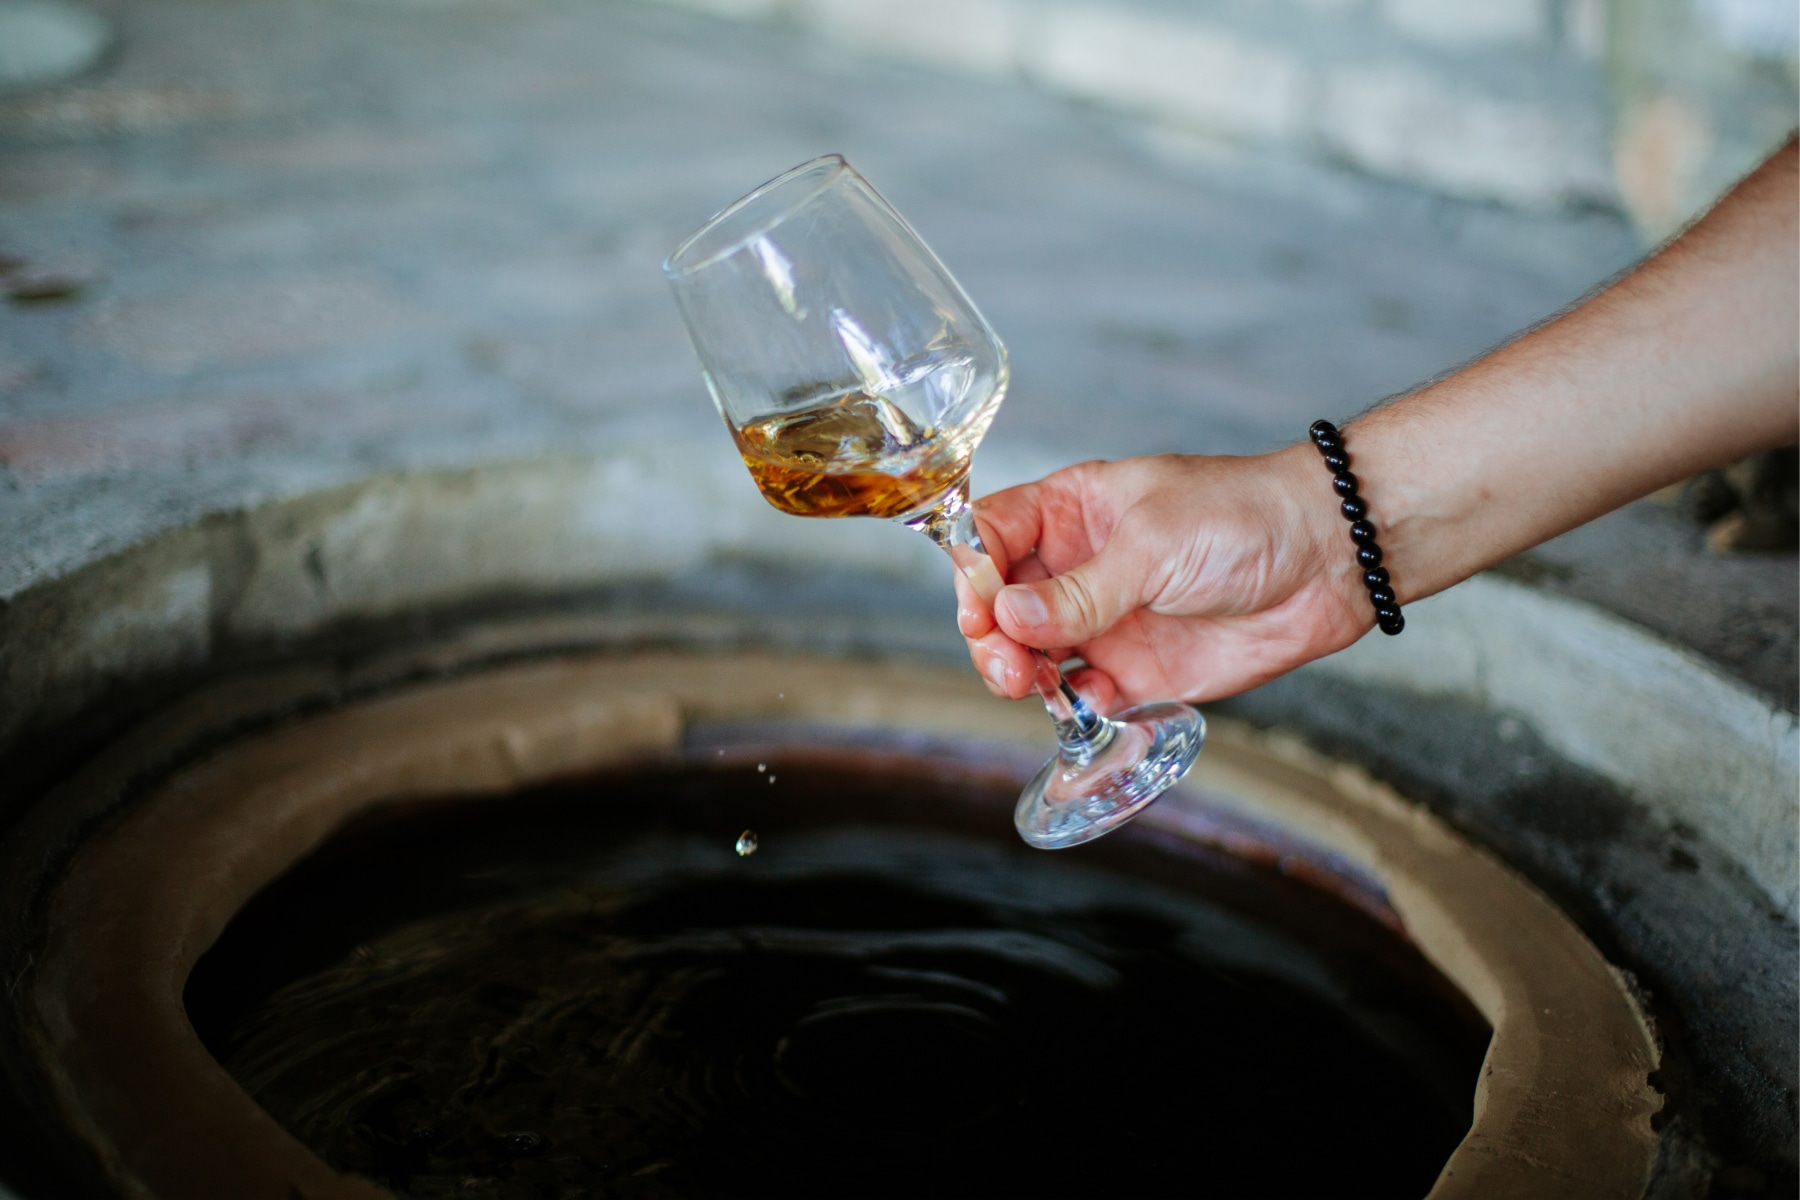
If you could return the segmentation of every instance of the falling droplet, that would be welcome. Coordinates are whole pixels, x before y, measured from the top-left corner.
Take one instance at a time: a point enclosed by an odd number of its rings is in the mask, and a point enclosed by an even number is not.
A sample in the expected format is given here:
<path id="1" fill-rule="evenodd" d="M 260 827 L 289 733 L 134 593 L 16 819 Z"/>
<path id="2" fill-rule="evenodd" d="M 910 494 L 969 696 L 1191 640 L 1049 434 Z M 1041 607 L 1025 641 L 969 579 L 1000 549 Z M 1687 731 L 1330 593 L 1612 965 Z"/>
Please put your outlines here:
<path id="1" fill-rule="evenodd" d="M 740 857 L 747 857 L 755 853 L 758 847 L 758 839 L 755 831 L 746 829 L 740 835 L 736 841 L 734 849 Z"/>
<path id="2" fill-rule="evenodd" d="M 773 773 L 768 776 L 768 782 L 773 785 L 776 781 L 776 777 Z"/>
<path id="3" fill-rule="evenodd" d="M 756 769 L 759 773 L 763 773 L 767 771 L 767 763 L 758 763 Z"/>

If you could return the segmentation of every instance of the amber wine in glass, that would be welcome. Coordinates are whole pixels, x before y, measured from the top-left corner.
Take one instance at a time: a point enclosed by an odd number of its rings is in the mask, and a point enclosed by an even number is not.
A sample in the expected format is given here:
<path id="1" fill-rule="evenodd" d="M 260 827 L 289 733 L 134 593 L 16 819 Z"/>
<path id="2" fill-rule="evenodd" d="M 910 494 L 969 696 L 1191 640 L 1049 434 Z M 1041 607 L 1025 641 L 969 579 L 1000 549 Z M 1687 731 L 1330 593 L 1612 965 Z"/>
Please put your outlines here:
<path id="1" fill-rule="evenodd" d="M 715 216 L 678 248 L 664 265 L 710 391 L 762 495 L 781 512 L 810 517 L 870 516 L 896 520 L 931 537 L 990 605 L 1003 583 L 976 530 L 968 500 L 969 463 L 1007 388 L 1009 372 L 1004 346 L 960 286 L 900 216 L 842 158 L 832 155 L 803 164 L 764 184 Z M 1045 849 L 1077 845 L 1117 828 L 1182 777 L 1202 749 L 1206 727 L 1197 709 L 1163 701 L 1104 718 L 1070 687 L 1048 655 L 1035 651 L 1037 690 L 1052 718 L 1059 750 L 1025 789 L 1015 810 L 1015 824 L 1026 842 Z"/>

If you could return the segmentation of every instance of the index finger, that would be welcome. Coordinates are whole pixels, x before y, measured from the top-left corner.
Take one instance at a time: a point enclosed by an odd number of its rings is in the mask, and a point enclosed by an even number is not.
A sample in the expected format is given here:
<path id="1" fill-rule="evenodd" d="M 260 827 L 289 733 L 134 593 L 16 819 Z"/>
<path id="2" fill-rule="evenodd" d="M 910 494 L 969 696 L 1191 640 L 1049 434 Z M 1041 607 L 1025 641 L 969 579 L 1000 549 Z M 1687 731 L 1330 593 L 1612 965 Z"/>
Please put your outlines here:
<path id="1" fill-rule="evenodd" d="M 974 517 L 978 532 L 1003 581 L 1009 580 L 1009 567 L 1035 548 L 1041 527 L 1041 518 L 1037 508 L 1041 482 L 1030 482 L 989 494 L 973 501 Z"/>

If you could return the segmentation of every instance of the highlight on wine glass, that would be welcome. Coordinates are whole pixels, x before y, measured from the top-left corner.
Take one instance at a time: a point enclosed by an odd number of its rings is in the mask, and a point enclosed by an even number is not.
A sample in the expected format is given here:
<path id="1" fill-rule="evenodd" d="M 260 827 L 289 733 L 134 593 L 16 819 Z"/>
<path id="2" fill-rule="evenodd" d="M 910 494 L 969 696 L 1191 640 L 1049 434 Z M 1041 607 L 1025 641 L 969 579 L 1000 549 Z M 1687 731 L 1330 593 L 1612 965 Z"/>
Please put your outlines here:
<path id="1" fill-rule="evenodd" d="M 897 212 L 842 158 L 832 154 L 803 164 L 762 185 L 720 212 L 678 247 L 664 265 L 708 388 L 763 496 L 780 511 L 810 517 L 872 516 L 896 520 L 932 538 L 990 606 L 1003 582 L 977 533 L 967 491 L 970 460 L 1005 394 L 1010 374 L 1005 348 L 966 293 Z M 1173 701 L 1141 705 L 1107 719 L 1066 683 L 1052 659 L 1038 650 L 1036 688 L 1052 718 L 1059 750 L 1020 795 L 1014 822 L 1026 843 L 1048 849 L 1072 846 L 1100 836 L 1130 819 L 1185 774 L 1203 747 L 1206 724 L 1197 709 Z"/>

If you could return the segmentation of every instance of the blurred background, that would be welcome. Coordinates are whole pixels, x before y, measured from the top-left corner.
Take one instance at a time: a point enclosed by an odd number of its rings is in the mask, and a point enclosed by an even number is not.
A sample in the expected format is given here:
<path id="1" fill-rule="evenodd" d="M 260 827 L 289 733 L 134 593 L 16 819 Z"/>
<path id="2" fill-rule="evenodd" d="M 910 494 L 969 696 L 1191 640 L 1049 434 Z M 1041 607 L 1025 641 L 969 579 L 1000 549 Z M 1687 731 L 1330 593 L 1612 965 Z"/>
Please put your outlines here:
<path id="1" fill-rule="evenodd" d="M 326 704 L 374 685 L 375 646 L 422 674 L 568 646 L 747 646 L 958 662 L 947 566 L 923 537 L 874 522 L 792 521 L 762 502 L 711 406 L 658 266 L 683 235 L 752 186 L 816 154 L 842 152 L 906 215 L 966 286 L 1011 349 L 1015 383 L 974 468 L 983 491 L 1098 455 L 1266 451 L 1449 370 L 1579 299 L 1690 221 L 1800 123 L 1795 0 L 0 0 L 0 826 L 30 809 L 106 739 L 206 677 L 328 659 L 305 703 Z M 1662 1179 L 1656 1198 L 1793 1193 L 1800 660 L 1793 450 L 1714 472 L 1567 534 L 1410 611 L 1406 637 L 1372 640 L 1233 702 L 1224 715 L 1289 730 L 1394 782 L 1527 874 L 1636 979 L 1666 1045 Z M 31 963 L 22 922 L 0 919 L 0 952 L 15 988 Z"/>
<path id="2" fill-rule="evenodd" d="M 635 519 L 681 529 L 759 507 L 709 406 L 657 266 L 681 235 L 752 185 L 816 153 L 843 151 L 923 231 L 1011 345 L 1017 383 L 976 466 L 984 489 L 1084 458 L 1158 451 L 1253 452 L 1294 440 L 1316 416 L 1342 417 L 1454 366 L 1574 300 L 1689 220 L 1796 125 L 1796 11 L 1790 0 L 640 0 L 0 0 L 0 446 L 0 600 L 155 534 L 206 516 L 379 474 L 643 447 L 654 459 Z M 1535 574 L 1693 645 L 1793 703 L 1792 569 L 1712 561 L 1704 537 L 1718 550 L 1793 550 L 1791 476 L 1750 466 L 1675 507 L 1552 544 Z M 1744 498 L 1773 493 L 1774 529 L 1743 530 Z M 854 537 L 903 558 L 930 549 L 860 527 Z"/>

